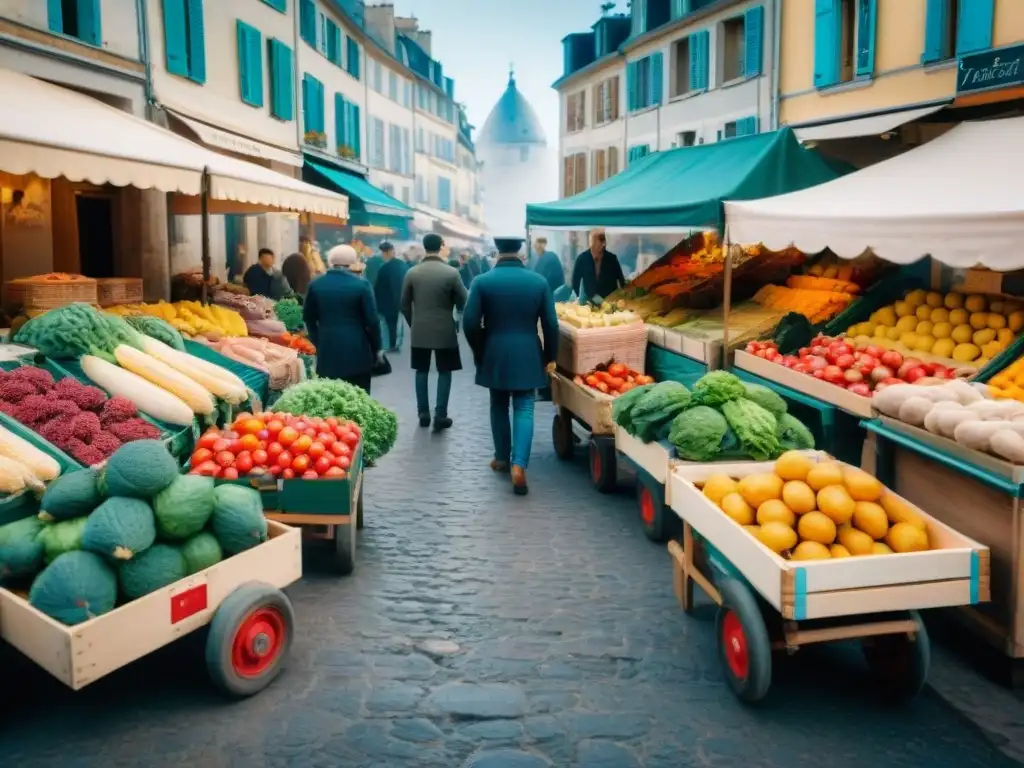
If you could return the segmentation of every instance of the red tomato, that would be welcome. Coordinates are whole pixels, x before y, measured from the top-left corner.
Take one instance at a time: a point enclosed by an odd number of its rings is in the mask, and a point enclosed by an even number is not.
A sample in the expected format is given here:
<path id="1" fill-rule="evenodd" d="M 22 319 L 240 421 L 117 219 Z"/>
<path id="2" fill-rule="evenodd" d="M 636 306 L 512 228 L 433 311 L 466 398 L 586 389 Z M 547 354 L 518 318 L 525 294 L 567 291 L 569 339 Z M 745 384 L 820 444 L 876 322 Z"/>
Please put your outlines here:
<path id="1" fill-rule="evenodd" d="M 268 429 L 263 429 L 258 432 L 256 436 L 261 441 L 268 441 L 270 436 Z"/>
<path id="2" fill-rule="evenodd" d="M 234 480 L 239 478 L 239 472 L 236 468 L 232 467 L 228 467 L 223 470 L 221 477 L 225 479 L 229 479 Z"/>
<path id="3" fill-rule="evenodd" d="M 329 447 L 333 443 L 336 441 L 336 436 L 331 432 L 320 432 L 316 437 L 316 441 L 322 443 L 325 447 Z"/>
<path id="4" fill-rule="evenodd" d="M 220 438 L 219 432 L 212 430 L 203 434 L 197 442 L 197 448 L 202 448 L 212 450 L 214 445 Z"/>
<path id="5" fill-rule="evenodd" d="M 235 439 L 231 440 L 229 446 L 227 450 L 235 454 L 241 453 L 245 449 L 242 443 L 241 439 Z"/>
<path id="6" fill-rule="evenodd" d="M 354 432 L 350 431 L 343 437 L 343 441 L 353 448 L 359 444 L 360 435 Z"/>
<path id="7" fill-rule="evenodd" d="M 255 436 L 257 435 L 249 433 L 251 434 L 245 434 L 238 442 L 240 445 L 241 451 L 251 451 L 256 450 L 259 446 L 259 439 Z"/>
<path id="8" fill-rule="evenodd" d="M 336 479 L 343 479 L 347 476 L 344 470 L 336 466 L 329 468 L 324 475 L 326 477 Z"/>
<path id="9" fill-rule="evenodd" d="M 222 437 L 229 440 L 234 440 L 239 438 L 241 436 L 235 431 L 227 431 L 222 433 Z"/>
<path id="10" fill-rule="evenodd" d="M 252 434 L 254 435 L 265 429 L 265 425 L 263 421 L 255 418 L 246 419 L 241 425 L 241 429 L 239 431 L 243 434 Z"/>
<path id="11" fill-rule="evenodd" d="M 296 454 L 303 454 L 307 453 L 312 444 L 313 439 L 303 434 L 296 439 L 291 446 L 291 450 Z"/>
<path id="12" fill-rule="evenodd" d="M 330 450 L 333 455 L 338 457 L 351 455 L 351 448 L 344 442 L 339 440 L 330 446 Z"/>
<path id="13" fill-rule="evenodd" d="M 333 468 L 333 461 L 327 456 L 321 456 L 316 459 L 314 466 L 315 471 L 320 475 L 325 475 L 329 469 Z"/>
<path id="14" fill-rule="evenodd" d="M 288 468 L 292 466 L 293 460 L 292 454 L 287 451 L 283 451 L 276 457 L 275 463 L 283 469 Z"/>
<path id="15" fill-rule="evenodd" d="M 223 438 L 219 438 L 209 447 L 215 454 L 224 451 L 229 450 L 231 444 L 230 440 Z"/>
<path id="16" fill-rule="evenodd" d="M 292 427 L 286 425 L 279 433 L 277 437 L 278 441 L 284 446 L 289 446 L 297 440 L 299 436 L 298 431 Z"/>
<path id="17" fill-rule="evenodd" d="M 222 468 L 213 461 L 211 460 L 202 463 L 199 465 L 193 468 L 193 473 L 205 476 L 217 477 L 220 473 Z"/>
<path id="18" fill-rule="evenodd" d="M 235 458 L 234 466 L 240 474 L 247 474 L 254 468 L 254 461 L 251 454 L 248 452 L 243 452 Z"/>
<path id="19" fill-rule="evenodd" d="M 268 433 L 272 436 L 277 435 L 285 426 L 283 422 L 277 419 L 274 419 L 267 422 L 266 426 Z"/>
<path id="20" fill-rule="evenodd" d="M 309 426 L 307 422 L 303 419 L 298 419 L 293 422 L 290 425 L 296 432 L 301 433 L 305 431 Z"/>
<path id="21" fill-rule="evenodd" d="M 284 449 L 280 443 L 276 442 L 271 442 L 268 446 L 266 450 L 269 460 L 274 461 Z"/>
<path id="22" fill-rule="evenodd" d="M 290 467 L 297 473 L 305 472 L 310 466 L 311 462 L 309 456 L 305 455 L 297 455 L 292 459 Z"/>
<path id="23" fill-rule="evenodd" d="M 325 453 L 326 449 L 325 445 L 318 441 L 311 443 L 307 451 L 308 454 L 311 458 L 316 459 L 320 457 Z"/>
<path id="24" fill-rule="evenodd" d="M 269 459 L 269 455 L 267 451 L 262 449 L 258 449 L 252 452 L 252 456 L 253 466 L 260 467 L 267 465 Z"/>
<path id="25" fill-rule="evenodd" d="M 340 425 L 340 424 L 332 428 L 332 430 L 338 439 L 342 438 L 344 434 L 350 431 L 347 425 Z"/>
<path id="26" fill-rule="evenodd" d="M 325 424 L 332 429 L 337 426 L 339 422 L 337 418 L 331 417 L 325 418 Z"/>
<path id="27" fill-rule="evenodd" d="M 268 472 L 273 476 L 280 476 L 282 472 L 282 467 L 275 465 L 269 467 Z"/>
<path id="28" fill-rule="evenodd" d="M 320 478 L 316 471 L 312 470 L 308 470 L 301 475 L 302 479 L 309 480 L 315 480 Z"/>
<path id="29" fill-rule="evenodd" d="M 203 447 L 205 448 L 197 448 L 192 455 L 190 460 L 193 468 L 213 458 L 213 453 L 210 449 Z"/>
<path id="30" fill-rule="evenodd" d="M 291 468 L 285 469 L 281 472 L 281 476 L 285 479 L 292 479 L 295 477 L 295 473 Z"/>
<path id="31" fill-rule="evenodd" d="M 351 464 L 351 459 L 347 456 L 339 456 L 337 462 L 337 466 L 342 469 L 346 470 L 350 468 Z"/>
<path id="32" fill-rule="evenodd" d="M 312 427 L 308 427 L 307 429 L 302 432 L 302 435 L 308 437 L 312 440 L 316 438 L 317 434 L 317 429 Z"/>
<path id="33" fill-rule="evenodd" d="M 234 462 L 236 457 L 235 454 L 230 451 L 221 451 L 215 454 L 214 460 L 219 466 L 224 467 L 231 466 Z"/>

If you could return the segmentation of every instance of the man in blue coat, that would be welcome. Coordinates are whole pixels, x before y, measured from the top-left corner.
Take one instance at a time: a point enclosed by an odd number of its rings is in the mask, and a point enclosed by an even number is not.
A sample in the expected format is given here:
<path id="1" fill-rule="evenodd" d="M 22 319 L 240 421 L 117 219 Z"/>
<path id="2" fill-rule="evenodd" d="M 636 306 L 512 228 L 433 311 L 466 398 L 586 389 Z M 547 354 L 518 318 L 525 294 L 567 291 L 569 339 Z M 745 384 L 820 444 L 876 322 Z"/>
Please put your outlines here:
<path id="1" fill-rule="evenodd" d="M 377 273 L 374 288 L 377 309 L 387 330 L 387 345 L 390 351 L 395 352 L 400 351 L 402 332 L 399 322 L 402 288 L 406 269 L 402 262 L 396 258 L 393 245 L 389 242 L 383 242 L 380 247 L 382 263 Z"/>
<path id="2" fill-rule="evenodd" d="M 495 452 L 491 467 L 496 472 L 511 471 L 514 493 L 525 496 L 528 489 L 526 476 L 534 430 L 534 406 L 536 390 L 545 387 L 557 355 L 558 325 L 551 289 L 543 278 L 526 267 L 519 254 L 524 241 L 519 238 L 496 238 L 499 255 L 494 269 L 474 280 L 463 315 L 463 324 L 477 363 L 476 384 L 490 389 L 490 420 Z M 509 419 L 509 403 L 513 409 L 511 425 Z M 538 335 L 538 322 L 543 336 L 543 344 Z"/>
<path id="3" fill-rule="evenodd" d="M 556 254 L 547 249 L 547 238 L 538 238 L 535 241 L 536 257 L 533 267 L 534 271 L 546 279 L 553 293 L 565 284 L 565 272 Z"/>
<path id="4" fill-rule="evenodd" d="M 352 272 L 351 267 L 359 260 L 355 250 L 350 245 L 338 245 L 328 253 L 329 272 L 310 282 L 304 305 L 304 319 L 310 339 L 317 349 L 317 375 L 323 378 L 341 379 L 360 387 L 369 393 L 373 366 L 381 352 L 380 322 L 371 284 Z"/>

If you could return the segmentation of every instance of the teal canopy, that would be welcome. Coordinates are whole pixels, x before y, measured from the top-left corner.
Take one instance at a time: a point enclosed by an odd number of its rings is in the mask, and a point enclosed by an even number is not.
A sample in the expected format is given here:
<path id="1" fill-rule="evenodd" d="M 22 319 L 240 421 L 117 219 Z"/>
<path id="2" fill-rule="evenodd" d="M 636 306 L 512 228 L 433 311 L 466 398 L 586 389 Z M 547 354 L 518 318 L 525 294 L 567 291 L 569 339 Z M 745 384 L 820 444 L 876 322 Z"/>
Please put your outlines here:
<path id="1" fill-rule="evenodd" d="M 702 145 L 653 153 L 630 164 L 627 169 L 600 184 L 572 197 L 552 202 L 527 206 L 527 224 L 532 227 L 573 228 L 615 227 L 626 229 L 724 229 L 723 201 L 757 199 L 795 191 L 831 180 L 841 175 L 815 152 L 801 146 L 790 128 Z"/>
<path id="2" fill-rule="evenodd" d="M 391 225 L 383 220 L 374 220 L 380 217 L 390 217 L 388 221 L 393 222 L 395 217 L 402 219 L 411 219 L 414 215 L 411 208 L 359 176 L 324 164 L 311 159 L 307 155 L 304 165 L 304 176 L 306 180 L 318 186 L 345 194 L 349 199 L 350 218 L 357 224 L 379 224 L 385 226 Z"/>

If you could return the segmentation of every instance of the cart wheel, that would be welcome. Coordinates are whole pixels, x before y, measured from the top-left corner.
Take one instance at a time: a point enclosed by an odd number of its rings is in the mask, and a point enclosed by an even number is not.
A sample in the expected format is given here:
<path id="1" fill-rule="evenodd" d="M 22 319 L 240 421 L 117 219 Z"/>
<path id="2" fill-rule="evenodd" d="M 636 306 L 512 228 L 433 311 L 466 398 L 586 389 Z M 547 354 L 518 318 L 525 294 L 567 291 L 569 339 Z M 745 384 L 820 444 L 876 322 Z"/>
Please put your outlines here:
<path id="1" fill-rule="evenodd" d="M 589 445 L 589 454 L 591 478 L 596 489 L 602 493 L 609 493 L 615 490 L 617 482 L 616 455 L 614 441 L 604 436 L 592 436 Z"/>
<path id="2" fill-rule="evenodd" d="M 341 575 L 349 575 L 355 570 L 356 550 L 356 536 L 357 522 L 343 525 L 334 525 L 334 532 L 335 556 L 334 561 L 337 572 Z"/>
<path id="3" fill-rule="evenodd" d="M 930 643 L 927 631 L 917 611 L 910 611 L 908 617 L 918 625 L 913 639 L 904 634 L 876 636 L 862 640 L 862 649 L 873 679 L 877 683 L 884 700 L 894 703 L 911 699 L 919 693 L 925 684 L 930 666 Z"/>
<path id="4" fill-rule="evenodd" d="M 562 460 L 568 460 L 573 456 L 574 450 L 574 440 L 571 421 L 565 417 L 560 413 L 556 413 L 553 420 L 552 429 L 552 437 L 555 451 L 558 458 Z"/>
<path id="5" fill-rule="evenodd" d="M 230 695 L 240 697 L 250 696 L 259 692 L 269 685 L 279 673 L 290 650 L 294 633 L 294 613 L 290 602 L 284 593 L 268 584 L 260 582 L 251 582 L 241 586 L 229 594 L 215 612 L 207 639 L 205 655 L 208 671 L 214 684 Z"/>
<path id="6" fill-rule="evenodd" d="M 364 522 L 363 491 L 363 487 L 361 483 L 356 509 L 356 527 L 358 530 L 362 530 L 364 526 Z"/>
<path id="7" fill-rule="evenodd" d="M 735 695 L 742 701 L 749 704 L 757 703 L 767 694 L 771 681 L 771 645 L 767 630 L 757 601 L 750 589 L 735 579 L 722 578 L 719 587 L 723 602 L 716 617 L 716 631 L 718 639 L 718 651 L 725 675 Z"/>
<path id="8" fill-rule="evenodd" d="M 664 500 L 664 487 L 649 477 L 644 472 L 638 476 L 636 487 L 639 516 L 644 533 L 652 541 L 660 543 L 667 541 L 670 537 L 669 522 L 666 518 Z"/>

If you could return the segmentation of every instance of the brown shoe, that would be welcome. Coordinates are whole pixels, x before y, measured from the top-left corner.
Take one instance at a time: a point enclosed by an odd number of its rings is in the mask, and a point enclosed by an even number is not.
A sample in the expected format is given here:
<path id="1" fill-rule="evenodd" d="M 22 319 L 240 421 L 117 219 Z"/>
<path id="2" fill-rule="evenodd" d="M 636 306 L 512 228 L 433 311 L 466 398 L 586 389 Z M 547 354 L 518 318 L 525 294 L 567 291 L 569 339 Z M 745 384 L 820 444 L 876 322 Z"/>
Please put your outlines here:
<path id="1" fill-rule="evenodd" d="M 528 492 L 528 487 L 525 469 L 517 465 L 513 465 L 511 470 L 513 485 L 513 490 L 516 495 L 526 495 Z"/>
<path id="2" fill-rule="evenodd" d="M 510 471 L 510 466 L 508 462 L 493 459 L 490 464 L 492 471 L 500 473 L 506 473 Z"/>

